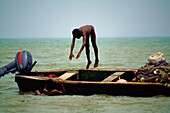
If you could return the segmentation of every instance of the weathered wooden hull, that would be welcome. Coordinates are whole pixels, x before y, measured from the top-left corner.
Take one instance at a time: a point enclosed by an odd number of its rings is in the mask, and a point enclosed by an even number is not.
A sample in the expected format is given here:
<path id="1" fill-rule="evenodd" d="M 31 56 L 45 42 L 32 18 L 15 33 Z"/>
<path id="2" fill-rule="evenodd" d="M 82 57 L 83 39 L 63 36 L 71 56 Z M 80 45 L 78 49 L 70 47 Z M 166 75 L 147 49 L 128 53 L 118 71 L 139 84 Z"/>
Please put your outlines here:
<path id="1" fill-rule="evenodd" d="M 101 81 L 105 78 L 108 77 L 111 73 L 119 71 L 119 72 L 123 71 L 128 74 L 124 74 L 124 77 L 131 78 L 134 76 L 133 73 L 136 70 L 120 69 L 95 69 L 87 70 L 83 69 L 85 70 L 72 70 L 73 71 L 77 71 L 78 73 L 79 74 L 73 76 L 66 80 L 62 81 L 65 91 L 64 95 L 88 95 L 99 94 L 116 95 L 137 96 L 150 96 L 161 95 L 170 96 L 170 89 L 164 86 L 165 85 L 161 83 L 157 83 L 137 82 L 131 82 L 130 79 L 123 83 L 114 82 L 114 81 L 109 82 Z M 17 75 L 15 76 L 15 80 L 17 83 L 20 91 L 25 92 L 40 90 L 40 92 L 43 92 L 43 89 L 48 86 L 46 86 L 48 81 L 50 80 L 50 87 L 52 87 L 52 89 L 63 90 L 61 87 L 61 79 L 55 78 L 50 79 L 46 77 L 42 77 L 38 76 L 34 73 L 33 72 L 31 77 L 31 75 Z M 38 73 L 55 73 L 58 71 L 40 71 Z"/>

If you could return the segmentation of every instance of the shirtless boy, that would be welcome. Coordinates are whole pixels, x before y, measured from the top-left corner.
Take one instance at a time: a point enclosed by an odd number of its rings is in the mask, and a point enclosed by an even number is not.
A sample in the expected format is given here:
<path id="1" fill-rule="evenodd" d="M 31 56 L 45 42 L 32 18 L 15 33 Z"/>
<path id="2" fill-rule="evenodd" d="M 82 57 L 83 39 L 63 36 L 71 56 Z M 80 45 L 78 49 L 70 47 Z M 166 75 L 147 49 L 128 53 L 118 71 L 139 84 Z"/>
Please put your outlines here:
<path id="1" fill-rule="evenodd" d="M 77 60 L 80 57 L 81 53 L 85 46 L 86 50 L 86 54 L 88 63 L 87 62 L 86 68 L 87 70 L 92 62 L 90 59 L 90 54 L 89 43 L 89 39 L 91 35 L 91 42 L 94 49 L 95 56 L 95 60 L 94 69 L 96 66 L 97 68 L 99 63 L 98 54 L 98 48 L 96 44 L 96 36 L 94 27 L 91 25 L 87 25 L 83 26 L 79 28 L 74 29 L 72 32 L 73 36 L 72 41 L 70 52 L 69 58 L 71 61 L 74 56 L 73 51 L 75 43 L 75 39 L 78 38 L 76 39 L 80 39 L 82 35 L 82 45 L 76 57 Z"/>

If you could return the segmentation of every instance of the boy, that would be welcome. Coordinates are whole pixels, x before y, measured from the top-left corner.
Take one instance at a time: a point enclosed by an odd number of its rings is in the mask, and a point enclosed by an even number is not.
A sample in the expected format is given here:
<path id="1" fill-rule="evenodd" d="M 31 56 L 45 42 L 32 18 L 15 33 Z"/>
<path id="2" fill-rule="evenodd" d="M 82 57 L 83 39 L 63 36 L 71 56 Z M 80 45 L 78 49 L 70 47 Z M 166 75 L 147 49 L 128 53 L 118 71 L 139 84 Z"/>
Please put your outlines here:
<path id="1" fill-rule="evenodd" d="M 90 55 L 89 42 L 89 38 L 91 35 L 91 39 L 92 45 L 94 49 L 95 57 L 95 61 L 94 68 L 97 67 L 98 67 L 99 60 L 98 57 L 98 48 L 96 44 L 96 36 L 94 27 L 91 25 L 87 25 L 83 26 L 79 28 L 74 29 L 72 32 L 73 36 L 72 41 L 70 52 L 69 58 L 71 61 L 73 56 L 74 57 L 73 51 L 76 37 L 78 39 L 80 39 L 82 35 L 83 39 L 82 45 L 76 57 L 77 60 L 80 57 L 81 53 L 84 48 L 85 46 L 86 48 L 86 53 L 88 64 L 87 62 L 86 69 L 88 69 L 91 63 L 92 63 L 90 59 Z"/>

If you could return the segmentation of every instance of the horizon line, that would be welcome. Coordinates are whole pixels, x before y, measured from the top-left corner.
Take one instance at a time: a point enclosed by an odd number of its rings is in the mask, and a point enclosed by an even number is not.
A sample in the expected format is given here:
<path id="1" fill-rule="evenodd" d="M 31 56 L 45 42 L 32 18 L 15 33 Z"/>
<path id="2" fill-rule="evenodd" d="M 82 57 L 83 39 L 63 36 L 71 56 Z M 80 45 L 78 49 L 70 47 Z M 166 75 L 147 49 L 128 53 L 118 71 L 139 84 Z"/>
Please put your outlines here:
<path id="1" fill-rule="evenodd" d="M 166 38 L 170 37 L 170 36 L 108 36 L 104 37 L 104 36 L 101 37 L 102 36 L 96 38 Z M 57 38 L 61 38 L 59 39 L 63 38 L 67 39 L 68 38 L 73 38 L 71 37 L 61 37 L 63 36 L 59 37 L 30 37 L 24 36 L 26 37 L 22 36 L 24 37 L 0 37 L 0 39 L 34 39 L 32 38 L 39 39 L 37 38 L 42 39 L 48 39 L 52 38 L 50 39 L 54 38 L 52 39 Z"/>

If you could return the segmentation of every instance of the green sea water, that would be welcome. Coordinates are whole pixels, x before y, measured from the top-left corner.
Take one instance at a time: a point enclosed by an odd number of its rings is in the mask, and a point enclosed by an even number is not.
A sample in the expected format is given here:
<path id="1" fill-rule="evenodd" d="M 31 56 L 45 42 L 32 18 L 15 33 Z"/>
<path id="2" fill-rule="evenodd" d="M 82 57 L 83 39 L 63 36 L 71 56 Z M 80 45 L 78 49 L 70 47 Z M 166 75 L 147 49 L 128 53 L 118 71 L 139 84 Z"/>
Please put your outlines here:
<path id="1" fill-rule="evenodd" d="M 12 73 L 6 75 L 0 79 L 0 113 L 35 113 L 39 112 L 46 113 L 71 113 L 69 112 L 78 113 L 115 113 L 125 113 L 129 112 L 134 113 L 166 113 L 170 112 L 169 108 L 170 104 L 170 97 L 161 96 L 149 97 L 146 98 L 142 97 L 115 96 L 103 95 L 81 96 L 47 96 L 43 95 L 39 96 L 35 96 L 32 92 L 25 94 L 20 94 L 16 83 L 14 81 L 15 77 Z M 81 68 L 85 68 L 87 62 L 84 50 L 78 60 L 74 59 L 70 61 L 68 58 L 69 56 L 71 42 L 71 38 L 54 38 L 44 39 L 40 38 L 32 39 L 34 38 L 26 39 L 0 39 L 0 67 L 1 67 L 13 61 L 17 52 L 19 51 L 26 50 L 32 54 L 33 60 L 38 62 L 32 70 L 43 69 L 50 69 Z M 170 62 L 170 37 L 148 37 L 110 38 L 103 37 L 97 39 L 97 43 L 99 51 L 99 68 L 138 68 L 145 65 L 149 56 L 159 51 L 163 53 L 167 61 Z M 75 57 L 81 46 L 82 40 L 76 40 L 76 44 L 74 50 Z M 94 53 L 92 45 L 90 45 L 90 50 L 92 63 L 90 68 L 93 68 L 94 62 Z"/>

